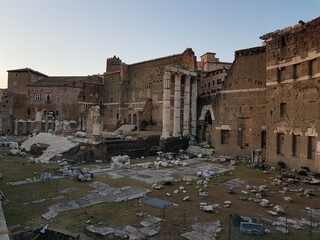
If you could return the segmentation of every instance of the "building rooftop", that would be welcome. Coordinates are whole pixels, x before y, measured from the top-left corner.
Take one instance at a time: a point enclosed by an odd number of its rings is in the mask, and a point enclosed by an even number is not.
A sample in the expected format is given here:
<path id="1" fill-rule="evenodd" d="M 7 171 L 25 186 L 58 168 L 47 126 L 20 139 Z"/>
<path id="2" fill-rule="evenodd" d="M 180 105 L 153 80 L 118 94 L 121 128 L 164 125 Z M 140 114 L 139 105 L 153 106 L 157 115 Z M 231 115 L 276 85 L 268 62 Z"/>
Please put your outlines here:
<path id="1" fill-rule="evenodd" d="M 80 82 L 80 81 L 84 82 L 84 81 L 88 80 L 89 76 L 56 76 L 54 77 L 47 77 L 39 80 L 35 82 L 30 84 L 30 86 L 64 86 L 72 84 L 76 82 Z"/>
<path id="2" fill-rule="evenodd" d="M 7 70 L 7 72 L 30 72 L 40 75 L 47 77 L 48 76 L 38 71 L 36 71 L 30 68 L 23 68 L 19 69 Z"/>

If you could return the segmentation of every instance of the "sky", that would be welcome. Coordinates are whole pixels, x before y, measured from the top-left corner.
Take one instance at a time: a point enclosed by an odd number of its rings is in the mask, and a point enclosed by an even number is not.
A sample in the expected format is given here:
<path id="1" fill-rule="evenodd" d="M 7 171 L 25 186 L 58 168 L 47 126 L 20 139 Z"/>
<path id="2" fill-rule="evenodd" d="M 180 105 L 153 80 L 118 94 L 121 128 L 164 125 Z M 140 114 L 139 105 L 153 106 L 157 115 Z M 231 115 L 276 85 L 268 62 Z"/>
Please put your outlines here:
<path id="1" fill-rule="evenodd" d="M 105 72 L 107 58 L 117 56 L 121 58 L 123 62 L 130 64 L 147 60 L 181 53 L 187 48 L 192 48 L 198 58 L 206 52 L 215 52 L 220 61 L 227 62 L 233 62 L 235 50 L 260 46 L 262 42 L 259 37 L 266 33 L 297 24 L 299 20 L 310 21 L 320 16 L 320 0 L 181 0 L 0 0 L 0 88 L 7 88 L 7 70 L 29 67 L 50 76 L 85 76 Z"/>

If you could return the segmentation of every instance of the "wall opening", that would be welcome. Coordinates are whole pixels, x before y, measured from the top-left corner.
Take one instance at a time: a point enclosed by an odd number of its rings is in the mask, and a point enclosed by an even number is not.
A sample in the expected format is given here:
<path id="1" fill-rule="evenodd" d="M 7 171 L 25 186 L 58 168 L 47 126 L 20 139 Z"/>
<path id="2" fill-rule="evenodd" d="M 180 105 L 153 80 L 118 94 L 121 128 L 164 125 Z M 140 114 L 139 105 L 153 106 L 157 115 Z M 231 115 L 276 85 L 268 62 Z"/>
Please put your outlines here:
<path id="1" fill-rule="evenodd" d="M 230 133 L 229 130 L 221 130 L 221 145 L 225 144 L 229 144 Z"/>
<path id="2" fill-rule="evenodd" d="M 276 153 L 279 154 L 283 154 L 284 137 L 284 134 L 282 133 L 277 133 L 277 139 L 276 144 L 277 142 Z"/>
<path id="3" fill-rule="evenodd" d="M 300 136 L 298 135 L 292 135 L 292 156 L 298 156 L 298 152 L 300 139 L 299 140 Z"/>
<path id="4" fill-rule="evenodd" d="M 266 148 L 267 138 L 266 130 L 263 130 L 261 133 L 261 148 Z"/>
<path id="5" fill-rule="evenodd" d="M 313 160 L 315 156 L 316 139 L 315 137 L 309 136 L 308 135 L 307 150 L 307 157 L 308 159 Z"/>

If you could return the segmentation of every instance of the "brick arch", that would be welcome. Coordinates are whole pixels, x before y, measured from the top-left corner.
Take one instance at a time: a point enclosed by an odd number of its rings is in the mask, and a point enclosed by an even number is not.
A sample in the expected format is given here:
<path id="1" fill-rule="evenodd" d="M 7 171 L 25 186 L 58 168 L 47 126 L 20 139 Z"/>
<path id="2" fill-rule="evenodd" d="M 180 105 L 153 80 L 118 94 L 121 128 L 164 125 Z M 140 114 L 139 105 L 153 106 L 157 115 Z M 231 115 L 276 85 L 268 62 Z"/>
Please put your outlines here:
<path id="1" fill-rule="evenodd" d="M 210 112 L 212 121 L 215 120 L 213 109 L 211 105 L 204 105 L 202 108 L 201 113 L 199 119 L 200 120 L 205 120 L 206 116 L 208 113 L 209 112 Z"/>

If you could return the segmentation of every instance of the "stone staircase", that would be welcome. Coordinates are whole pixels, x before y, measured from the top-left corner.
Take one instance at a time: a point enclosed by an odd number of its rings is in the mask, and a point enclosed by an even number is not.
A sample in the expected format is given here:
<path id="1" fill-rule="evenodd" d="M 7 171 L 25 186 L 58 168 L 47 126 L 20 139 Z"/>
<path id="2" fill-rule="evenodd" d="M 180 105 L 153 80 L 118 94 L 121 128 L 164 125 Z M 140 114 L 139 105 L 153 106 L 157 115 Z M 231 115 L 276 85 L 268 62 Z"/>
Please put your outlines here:
<path id="1" fill-rule="evenodd" d="M 135 128 L 136 130 L 137 125 L 129 124 L 124 124 L 114 131 L 115 136 L 116 135 L 120 134 L 124 132 L 130 132 L 134 130 Z"/>

